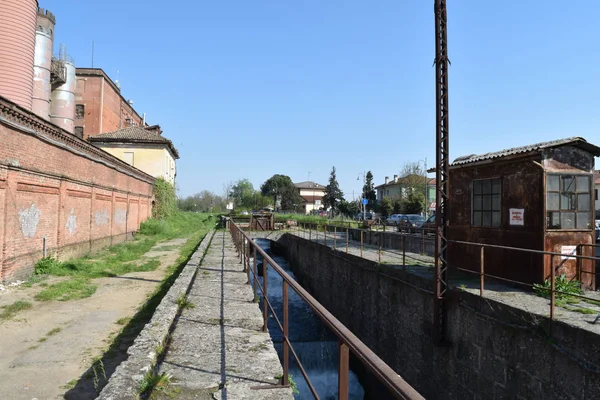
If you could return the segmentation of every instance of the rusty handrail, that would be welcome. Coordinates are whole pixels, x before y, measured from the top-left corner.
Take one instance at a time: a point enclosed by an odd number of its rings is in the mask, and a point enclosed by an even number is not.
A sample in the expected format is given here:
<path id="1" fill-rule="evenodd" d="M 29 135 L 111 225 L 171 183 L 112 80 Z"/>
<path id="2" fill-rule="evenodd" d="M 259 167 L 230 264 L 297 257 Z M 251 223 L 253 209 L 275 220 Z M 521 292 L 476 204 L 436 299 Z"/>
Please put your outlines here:
<path id="1" fill-rule="evenodd" d="M 348 382 L 348 362 L 344 355 L 348 349 L 385 385 L 396 398 L 403 399 L 423 399 L 423 397 L 361 341 L 299 284 L 293 279 L 261 248 L 231 220 L 230 225 L 230 231 L 242 258 L 249 255 L 250 251 L 240 250 L 246 243 L 263 257 L 263 276 L 266 280 L 267 263 L 282 277 L 282 284 L 290 287 L 303 299 L 321 320 L 340 340 L 340 358 L 339 383 L 341 387 Z M 339 399 L 347 400 L 347 390 L 339 390 Z M 300 364 L 284 331 L 284 342 L 289 344 L 293 355 Z M 284 382 L 286 382 L 288 374 L 287 365 L 284 365 Z M 263 293 L 266 307 L 268 303 L 267 295 Z M 314 391 L 313 396 L 319 399 Z M 285 302 L 282 307 L 288 307 Z M 310 386 L 309 379 L 305 377 Z"/>

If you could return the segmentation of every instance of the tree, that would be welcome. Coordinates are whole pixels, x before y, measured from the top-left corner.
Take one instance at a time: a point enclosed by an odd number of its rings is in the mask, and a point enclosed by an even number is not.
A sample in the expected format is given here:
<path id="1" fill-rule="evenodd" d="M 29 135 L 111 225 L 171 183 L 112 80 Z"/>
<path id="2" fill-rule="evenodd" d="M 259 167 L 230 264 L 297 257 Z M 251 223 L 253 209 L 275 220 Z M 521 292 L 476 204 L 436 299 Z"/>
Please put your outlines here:
<path id="1" fill-rule="evenodd" d="M 426 171 L 422 170 L 418 162 L 406 162 L 401 173 L 402 187 L 406 197 L 412 193 L 421 193 L 422 202 L 421 209 L 424 209 L 425 205 L 425 192 L 427 184 L 427 180 Z M 415 201 L 414 197 L 412 201 Z"/>
<path id="2" fill-rule="evenodd" d="M 394 207 L 392 200 L 388 197 L 384 197 L 380 203 L 380 208 L 381 212 L 384 217 L 387 217 L 393 213 Z"/>
<path id="3" fill-rule="evenodd" d="M 255 192 L 254 188 L 252 184 L 248 179 L 244 178 L 237 181 L 231 188 L 230 197 L 233 199 L 235 208 L 252 208 L 254 204 L 254 198 Z"/>
<path id="4" fill-rule="evenodd" d="M 365 178 L 365 183 L 363 187 L 363 195 L 368 201 L 367 207 L 366 205 L 367 210 L 373 210 L 376 205 L 376 193 L 374 188 L 373 179 L 373 175 L 371 171 L 368 171 Z"/>
<path id="5" fill-rule="evenodd" d="M 272 197 L 276 209 L 293 210 L 303 201 L 289 176 L 279 174 L 275 174 L 261 185 L 261 192 L 263 196 L 268 196 Z M 277 198 L 281 201 L 279 208 L 278 206 Z"/>
<path id="6" fill-rule="evenodd" d="M 338 203 L 343 200 L 343 193 L 340 189 L 336 177 L 336 169 L 333 165 L 330 175 L 329 182 L 325 189 L 325 194 L 323 198 L 323 203 L 326 210 L 329 207 L 331 207 L 333 215 L 338 209 Z"/>
<path id="7" fill-rule="evenodd" d="M 405 212 L 408 214 L 420 214 L 423 209 L 423 205 L 425 201 L 424 194 L 417 192 L 411 192 L 409 194 L 404 202 L 405 204 Z"/>
<path id="8" fill-rule="evenodd" d="M 212 212 L 220 212 L 225 209 L 225 202 L 223 198 L 207 190 L 201 192 L 183 199 L 179 199 L 178 206 L 180 210 L 185 211 Z"/>
<path id="9" fill-rule="evenodd" d="M 154 193 L 155 203 L 152 209 L 152 216 L 157 219 L 165 219 L 174 214 L 177 210 L 177 199 L 175 193 L 175 189 L 173 185 L 161 177 L 155 180 L 153 191 Z"/>
<path id="10" fill-rule="evenodd" d="M 360 201 L 351 201 L 341 200 L 338 205 L 339 212 L 343 215 L 349 217 L 354 218 L 361 210 L 361 208 Z"/>

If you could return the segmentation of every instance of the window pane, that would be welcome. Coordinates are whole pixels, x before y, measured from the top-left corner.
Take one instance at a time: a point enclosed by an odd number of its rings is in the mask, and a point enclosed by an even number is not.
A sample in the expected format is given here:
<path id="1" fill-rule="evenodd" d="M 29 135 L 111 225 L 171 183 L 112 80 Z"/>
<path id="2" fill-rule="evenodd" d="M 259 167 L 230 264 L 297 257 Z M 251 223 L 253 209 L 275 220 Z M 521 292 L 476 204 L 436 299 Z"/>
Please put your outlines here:
<path id="1" fill-rule="evenodd" d="M 580 210 L 584 211 L 588 211 L 591 209 L 590 206 L 590 195 L 588 194 L 578 194 L 577 197 L 577 209 Z"/>
<path id="2" fill-rule="evenodd" d="M 500 211 L 500 205 L 501 207 L 500 200 L 500 195 L 493 195 L 492 198 L 492 210 L 496 211 Z"/>
<path id="3" fill-rule="evenodd" d="M 486 180 L 481 181 L 482 183 L 482 194 L 490 194 L 491 192 L 491 186 L 492 188 L 491 180 Z"/>
<path id="4" fill-rule="evenodd" d="M 479 180 L 475 180 L 477 181 L 473 181 L 473 191 L 475 195 L 481 194 L 481 181 Z"/>
<path id="5" fill-rule="evenodd" d="M 562 190 L 564 192 L 574 192 L 575 190 L 575 180 L 573 176 L 569 175 L 566 175 L 562 177 L 562 185 L 563 183 Z"/>
<path id="6" fill-rule="evenodd" d="M 573 194 L 569 193 L 562 193 L 561 196 L 561 210 L 574 210 L 574 203 Z"/>
<path id="7" fill-rule="evenodd" d="M 560 213 L 558 212 L 548 212 L 547 223 L 547 227 L 550 229 L 560 229 Z"/>
<path id="8" fill-rule="evenodd" d="M 501 224 L 500 212 L 493 212 L 492 215 L 492 226 L 500 226 Z"/>
<path id="9" fill-rule="evenodd" d="M 591 228 L 591 226 L 590 213 L 586 212 L 581 212 L 583 213 L 577 213 L 577 226 L 575 226 L 579 229 L 587 229 Z"/>
<path id="10" fill-rule="evenodd" d="M 501 181 L 498 177 L 498 179 L 494 179 L 492 182 L 492 193 L 496 194 L 500 194 L 501 192 Z"/>
<path id="11" fill-rule="evenodd" d="M 473 210 L 476 211 L 481 211 L 482 197 L 483 196 L 474 196 L 473 203 Z"/>
<path id="12" fill-rule="evenodd" d="M 547 175 L 546 183 L 547 189 L 547 191 L 556 191 L 556 192 L 560 191 L 559 183 L 559 179 L 558 175 Z"/>
<path id="13" fill-rule="evenodd" d="M 482 209 L 485 211 L 491 210 L 491 196 L 487 195 L 488 196 L 483 196 L 483 200 Z"/>
<path id="14" fill-rule="evenodd" d="M 575 213 L 573 212 L 564 212 L 560 213 L 560 221 L 561 229 L 574 229 L 575 227 Z"/>
<path id="15" fill-rule="evenodd" d="M 473 225 L 476 226 L 481 226 L 482 224 L 482 216 L 480 211 L 475 211 L 477 212 L 473 212 Z"/>
<path id="16" fill-rule="evenodd" d="M 491 226 L 491 212 L 488 211 L 484 211 L 482 214 L 482 226 Z"/>
<path id="17" fill-rule="evenodd" d="M 581 193 L 582 192 L 588 192 L 590 191 L 589 182 L 589 177 L 587 176 L 577 176 L 576 181 L 576 186 L 577 192 Z"/>
<path id="18" fill-rule="evenodd" d="M 559 205 L 560 197 L 559 193 L 547 193 L 546 206 L 548 211 L 549 210 L 559 210 Z"/>

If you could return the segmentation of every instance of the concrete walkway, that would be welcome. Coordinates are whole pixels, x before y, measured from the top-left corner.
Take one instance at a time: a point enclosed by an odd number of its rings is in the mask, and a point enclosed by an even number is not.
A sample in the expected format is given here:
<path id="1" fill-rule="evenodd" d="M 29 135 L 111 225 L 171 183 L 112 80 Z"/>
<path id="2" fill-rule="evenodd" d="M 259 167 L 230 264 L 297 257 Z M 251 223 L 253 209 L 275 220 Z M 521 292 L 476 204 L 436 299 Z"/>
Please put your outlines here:
<path id="1" fill-rule="evenodd" d="M 236 254 L 232 239 L 228 232 L 220 231 L 215 234 L 193 283 L 187 299 L 194 305 L 184 309 L 176 325 L 164 359 L 160 366 L 160 371 L 171 375 L 176 399 L 253 399 L 260 400 L 293 399 L 292 390 L 288 388 L 273 388 L 282 374 L 282 367 L 268 332 L 262 332 L 263 321 L 259 305 L 255 303 L 251 286 L 247 284 L 247 276 Z M 168 398 L 174 394 L 167 391 L 163 396 L 157 393 L 160 398 Z M 257 387 L 271 387 L 264 389 L 254 389 Z"/>

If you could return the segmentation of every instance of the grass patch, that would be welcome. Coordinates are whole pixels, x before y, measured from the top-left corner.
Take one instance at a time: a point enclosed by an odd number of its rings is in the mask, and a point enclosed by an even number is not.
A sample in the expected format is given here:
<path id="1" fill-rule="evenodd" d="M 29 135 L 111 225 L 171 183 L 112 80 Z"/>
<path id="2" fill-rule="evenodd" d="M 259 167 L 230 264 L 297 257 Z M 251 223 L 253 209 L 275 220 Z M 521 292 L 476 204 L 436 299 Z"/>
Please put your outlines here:
<path id="1" fill-rule="evenodd" d="M 140 383 L 139 388 L 139 392 L 141 395 L 150 393 L 154 391 L 162 391 L 168 387 L 171 383 L 172 379 L 171 375 L 164 373 L 158 374 L 153 370 L 146 373 Z"/>
<path id="2" fill-rule="evenodd" d="M 125 325 L 132 319 L 129 317 L 123 317 L 116 321 L 116 324 L 121 325 Z"/>
<path id="3" fill-rule="evenodd" d="M 78 381 L 77 379 L 73 379 L 65 384 L 66 385 L 61 386 L 62 390 L 63 389 L 69 390 L 73 388 L 77 385 Z"/>
<path id="4" fill-rule="evenodd" d="M 46 337 L 43 337 L 39 339 L 38 342 L 41 343 L 45 342 L 47 339 Z"/>
<path id="5" fill-rule="evenodd" d="M 90 283 L 88 279 L 78 278 L 74 278 L 69 280 L 52 284 L 38 293 L 35 297 L 36 300 L 43 301 L 49 301 L 54 300 L 63 301 L 86 298 L 91 296 L 96 291 L 97 287 L 96 285 Z"/>
<path id="6" fill-rule="evenodd" d="M 587 299 L 580 299 L 583 301 L 589 304 L 597 306 L 600 306 L 600 301 Z"/>
<path id="7" fill-rule="evenodd" d="M 163 251 L 169 251 L 177 249 L 178 246 L 172 245 L 164 245 L 166 246 L 161 246 L 152 248 L 152 251 L 162 252 Z"/>
<path id="8" fill-rule="evenodd" d="M 32 308 L 32 304 L 26 301 L 19 300 L 10 305 L 4 306 L 1 307 L 2 311 L 0 314 L 0 320 L 4 320 L 9 319 L 15 316 L 18 312 Z"/>
<path id="9" fill-rule="evenodd" d="M 180 309 L 195 308 L 195 306 L 187 297 L 183 292 L 178 298 L 177 301 L 176 301 Z"/>
<path id="10" fill-rule="evenodd" d="M 22 288 L 29 288 L 33 287 L 34 284 L 41 283 L 44 279 L 44 277 L 37 275 L 32 275 L 32 276 L 28 278 L 28 280 L 21 285 L 19 286 Z"/>
<path id="11" fill-rule="evenodd" d="M 45 335 L 47 336 L 52 336 L 58 333 L 63 329 L 59 327 L 58 327 L 56 328 L 55 328 L 50 331 Z"/>

